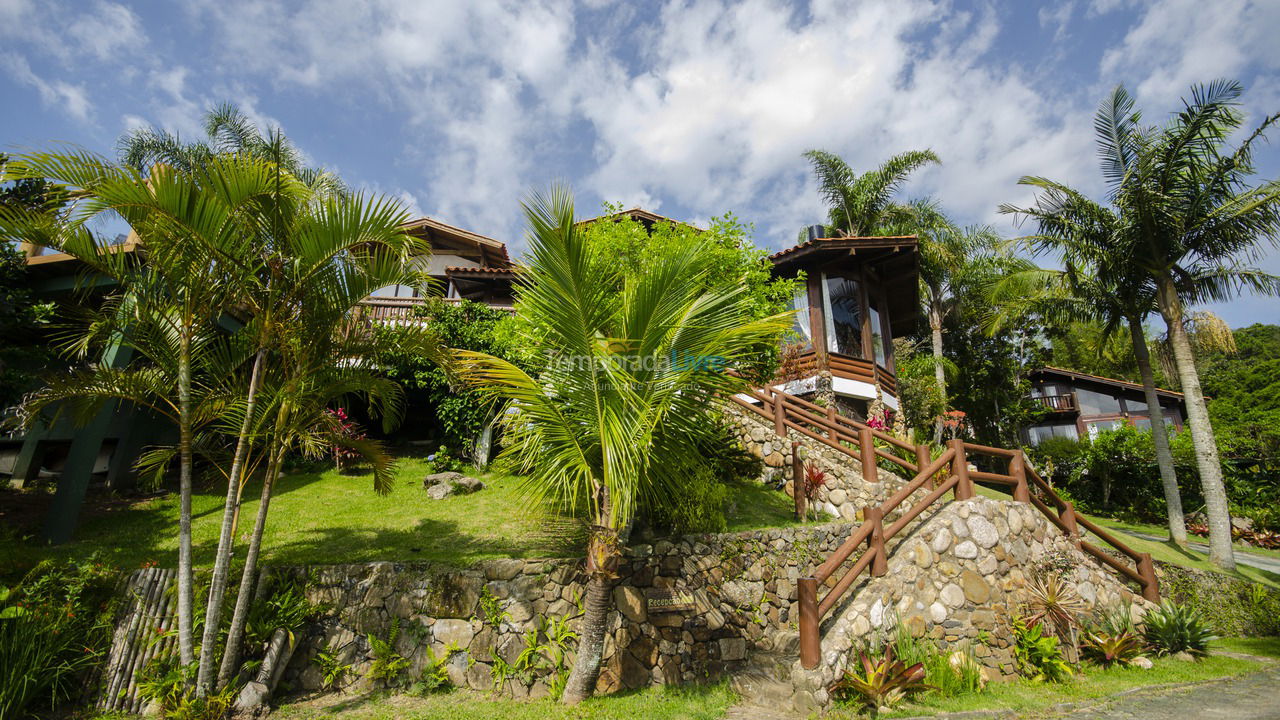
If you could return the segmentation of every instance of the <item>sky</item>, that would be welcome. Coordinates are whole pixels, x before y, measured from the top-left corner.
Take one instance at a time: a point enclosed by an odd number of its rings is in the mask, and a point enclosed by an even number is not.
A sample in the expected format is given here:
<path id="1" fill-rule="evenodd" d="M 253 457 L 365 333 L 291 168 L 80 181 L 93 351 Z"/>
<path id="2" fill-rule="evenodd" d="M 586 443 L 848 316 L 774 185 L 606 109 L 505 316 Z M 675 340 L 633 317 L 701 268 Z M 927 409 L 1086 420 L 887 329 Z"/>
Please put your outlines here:
<path id="1" fill-rule="evenodd" d="M 1101 0 L 953 2 L 924 0 L 783 2 L 755 0 L 433 2 L 414 0 L 203 0 L 147 2 L 0 0 L 0 148 L 18 152 L 66 143 L 113 156 L 120 135 L 148 124 L 197 139 L 206 108 L 233 101 L 264 128 L 280 127 L 314 163 L 338 172 L 353 187 L 398 197 L 412 211 L 506 241 L 516 253 L 524 246 L 520 202 L 530 192 L 564 181 L 575 190 L 578 215 L 591 216 L 613 201 L 699 224 L 730 211 L 755 226 L 755 243 L 774 250 L 792 244 L 800 227 L 823 221 L 825 212 L 802 153 L 813 147 L 835 152 L 860 171 L 909 149 L 933 149 L 943 164 L 918 172 L 903 190 L 903 198 L 933 197 L 960 223 L 988 223 L 1012 238 L 1025 231 L 995 211 L 1001 203 L 1027 204 L 1033 196 L 1015 183 L 1026 174 L 1062 180 L 1101 199 L 1104 190 L 1093 144 L 1092 116 L 1103 95 L 1120 82 L 1132 91 L 1149 122 L 1162 122 L 1193 85 L 1226 76 L 1244 82 L 1247 124 L 1280 109 L 1280 0 Z M 1280 300 L 1247 297 L 1211 308 L 1234 326 L 1280 321 Z M 1265 145 L 1257 157 L 1260 179 L 1280 178 L 1280 146 Z M 1269 250 L 1259 264 L 1280 274 L 1280 251 Z"/>

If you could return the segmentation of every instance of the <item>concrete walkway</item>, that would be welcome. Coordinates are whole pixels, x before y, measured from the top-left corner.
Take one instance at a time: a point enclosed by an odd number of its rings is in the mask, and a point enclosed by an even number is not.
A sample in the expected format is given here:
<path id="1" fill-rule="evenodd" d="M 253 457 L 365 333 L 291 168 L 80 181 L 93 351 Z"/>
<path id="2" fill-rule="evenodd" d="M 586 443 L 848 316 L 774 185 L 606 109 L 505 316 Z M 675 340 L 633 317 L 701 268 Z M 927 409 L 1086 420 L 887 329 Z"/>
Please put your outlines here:
<path id="1" fill-rule="evenodd" d="M 1246 565 L 1273 573 L 1280 574 L 1280 558 L 1276 558 L 1237 550 L 1233 553 L 1237 564 Z M 1126 530 L 1117 529 L 1119 532 L 1143 539 L 1162 543 L 1167 541 L 1167 537 Z M 1188 542 L 1188 548 L 1207 556 L 1209 552 L 1209 545 L 1198 542 Z"/>
<path id="2" fill-rule="evenodd" d="M 1165 720 L 1169 719 L 1220 720 L 1280 720 L 1280 668 L 1273 665 L 1261 671 L 1219 682 L 1212 682 L 1182 689 L 1131 694 L 1089 708 L 1072 711 L 1065 714 L 1043 716 L 1075 720 Z"/>

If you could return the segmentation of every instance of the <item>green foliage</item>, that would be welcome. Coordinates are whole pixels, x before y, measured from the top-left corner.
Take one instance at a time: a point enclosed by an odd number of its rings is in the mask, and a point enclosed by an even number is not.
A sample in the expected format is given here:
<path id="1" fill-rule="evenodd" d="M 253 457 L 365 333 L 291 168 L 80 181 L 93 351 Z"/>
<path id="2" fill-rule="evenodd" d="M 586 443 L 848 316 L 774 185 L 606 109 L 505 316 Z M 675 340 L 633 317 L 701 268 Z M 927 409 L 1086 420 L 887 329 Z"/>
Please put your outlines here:
<path id="1" fill-rule="evenodd" d="M 339 686 L 354 669 L 350 663 L 342 663 L 335 650 L 327 646 L 317 653 L 313 661 L 320 671 L 322 676 L 321 685 L 322 689 L 331 690 Z"/>
<path id="2" fill-rule="evenodd" d="M 451 657 L 463 651 L 455 645 L 448 645 L 442 657 L 437 657 L 434 652 L 429 646 L 426 648 L 427 662 L 417 680 L 410 685 L 409 692 L 414 695 L 423 696 L 452 689 L 453 684 L 449 677 L 447 665 Z"/>
<path id="3" fill-rule="evenodd" d="M 534 628 L 524 634 L 525 646 L 513 663 L 509 663 L 494 650 L 490 650 L 493 662 L 491 672 L 494 682 L 494 692 L 500 692 L 513 679 L 527 688 L 540 678 L 546 678 L 552 698 L 559 699 L 564 690 L 570 671 L 567 663 L 568 655 L 575 648 L 578 635 L 568 627 L 568 614 L 559 618 L 539 617 Z"/>
<path id="4" fill-rule="evenodd" d="M 380 638 L 371 633 L 366 636 L 369 644 L 373 660 L 366 674 L 366 678 L 373 682 L 382 684 L 387 687 L 399 687 L 406 681 L 405 673 L 411 663 L 394 648 L 400 632 L 399 618 L 394 618 L 391 623 L 389 633 L 386 639 Z"/>
<path id="5" fill-rule="evenodd" d="M 481 611 L 481 620 L 486 624 L 497 629 L 506 618 L 511 617 L 509 613 L 502 609 L 501 602 L 486 585 L 481 590 L 479 597 L 478 604 Z"/>
<path id="6" fill-rule="evenodd" d="M 899 395 L 906 425 L 924 437 L 932 433 L 935 421 L 945 414 L 950 407 L 945 393 L 937 384 L 935 370 L 937 363 L 924 344 L 904 338 L 895 338 L 894 343 L 894 357 Z M 942 362 L 946 376 L 955 376 L 958 371 L 953 362 L 944 356 Z"/>
<path id="7" fill-rule="evenodd" d="M 668 495 L 642 498 L 642 511 L 648 521 L 656 528 L 676 534 L 725 532 L 728 524 L 726 512 L 731 503 L 734 488 L 744 482 L 752 482 L 763 473 L 763 461 L 745 450 L 729 425 L 721 423 L 703 446 L 701 457 L 686 467 L 686 481 L 672 489 Z"/>
<path id="8" fill-rule="evenodd" d="M 168 720 L 222 720 L 226 715 L 239 689 L 234 683 L 219 692 L 200 697 L 195 692 L 195 677 L 196 667 L 192 665 L 184 667 L 179 664 L 176 654 L 168 653 L 151 659 L 143 668 L 138 677 L 138 692 L 140 697 L 156 704 L 159 708 L 162 716 Z"/>
<path id="9" fill-rule="evenodd" d="M 907 696 L 933 688 L 924 682 L 926 674 L 925 667 L 919 662 L 909 665 L 895 657 L 894 647 L 888 646 L 879 657 L 874 657 L 865 652 L 859 652 L 857 659 L 830 688 L 831 695 L 838 701 L 865 708 L 875 717 L 883 709 L 890 709 Z"/>
<path id="10" fill-rule="evenodd" d="M 23 252 L 7 242 L 0 242 L 0 336 L 6 340 L 0 347 L 0 411 L 18 403 L 24 393 L 39 387 L 39 375 L 55 360 L 42 331 L 49 326 L 54 314 L 55 306 L 36 297 L 32 290 Z M 59 199 L 45 180 L 22 179 L 14 182 L 0 184 L 0 214 L 11 209 L 36 209 Z M 0 153 L 0 172 L 8 161 L 7 156 Z"/>
<path id="11" fill-rule="evenodd" d="M 1185 651 L 1196 657 L 1207 655 L 1209 643 L 1216 638 L 1199 612 L 1187 605 L 1179 605 L 1165 600 L 1160 607 L 1147 613 L 1143 620 L 1143 637 L 1152 650 L 1161 656 Z"/>
<path id="12" fill-rule="evenodd" d="M 1064 657 L 1057 638 L 1044 632 L 1044 624 L 1030 624 L 1022 618 L 1018 618 L 1013 621 L 1012 627 L 1015 640 L 1014 649 L 1014 658 L 1019 674 L 1032 682 L 1063 682 L 1073 674 L 1070 666 Z"/>
<path id="13" fill-rule="evenodd" d="M 972 646 L 967 645 L 951 652 L 945 652 L 932 640 L 926 637 L 916 638 L 900 622 L 896 627 L 893 648 L 895 656 L 907 666 L 922 665 L 925 674 L 924 678 L 932 687 L 932 692 L 944 697 L 950 697 L 981 692 L 985 689 L 986 681 L 983 670 L 976 660 Z"/>
<path id="14" fill-rule="evenodd" d="M 41 707 L 50 709 L 83 693 L 86 676 L 103 660 L 109 648 L 115 572 L 93 558 L 85 561 L 56 562 L 45 561 L 37 565 L 15 588 L 6 590 L 0 597 L 0 718 L 23 717 Z"/>
<path id="15" fill-rule="evenodd" d="M 1143 642 L 1134 632 L 1126 630 L 1119 633 L 1110 633 L 1103 631 L 1085 633 L 1082 645 L 1082 652 L 1084 657 L 1103 667 L 1110 667 L 1114 665 L 1128 666 L 1141 656 L 1144 649 Z"/>
<path id="16" fill-rule="evenodd" d="M 429 414 L 421 425 L 433 427 L 445 451 L 436 453 L 441 471 L 455 468 L 442 466 L 451 453 L 468 453 L 495 409 L 475 391 L 459 385 L 433 358 L 417 352 L 401 341 L 405 335 L 419 331 L 383 324 L 375 329 L 379 343 L 389 349 L 383 359 L 384 372 L 404 386 L 409 402 Z M 467 299 L 453 304 L 436 298 L 415 309 L 415 314 L 447 347 L 486 353 L 509 361 L 526 370 L 534 369 L 537 359 L 530 353 L 531 345 L 522 340 L 522 321 L 509 313 Z"/>
<path id="17" fill-rule="evenodd" d="M 250 609 L 246 624 L 245 642 L 259 644 L 267 642 L 278 627 L 287 631 L 291 637 L 306 623 L 314 619 L 321 612 L 322 607 L 307 600 L 304 588 L 296 582 L 287 582 L 273 588 L 270 594 L 256 600 Z"/>

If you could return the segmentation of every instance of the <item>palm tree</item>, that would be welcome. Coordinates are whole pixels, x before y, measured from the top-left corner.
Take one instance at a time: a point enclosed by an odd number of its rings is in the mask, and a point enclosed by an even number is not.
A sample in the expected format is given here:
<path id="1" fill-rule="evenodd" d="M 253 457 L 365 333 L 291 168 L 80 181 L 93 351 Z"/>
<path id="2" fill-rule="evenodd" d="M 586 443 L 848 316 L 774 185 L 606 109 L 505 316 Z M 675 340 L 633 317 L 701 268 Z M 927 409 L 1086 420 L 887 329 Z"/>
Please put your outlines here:
<path id="1" fill-rule="evenodd" d="M 1145 128 L 1129 94 L 1120 85 L 1103 103 L 1094 121 L 1104 172 L 1118 221 L 1110 246 L 1095 256 L 1097 274 L 1108 284 L 1120 286 L 1138 275 L 1153 287 L 1156 306 L 1164 320 L 1185 399 L 1210 528 L 1210 560 L 1221 568 L 1234 569 L 1230 520 L 1220 460 L 1186 328 L 1186 304 L 1231 299 L 1243 288 L 1269 294 L 1280 294 L 1280 279 L 1247 264 L 1257 258 L 1260 241 L 1265 239 L 1275 246 L 1280 239 L 1280 184 L 1274 181 L 1252 188 L 1247 181 L 1253 173 L 1252 145 L 1280 115 L 1270 115 L 1234 149 L 1225 148 L 1229 137 L 1243 124 L 1237 105 L 1243 88 L 1236 82 L 1220 80 L 1205 86 L 1193 86 L 1191 101 L 1162 128 Z M 1050 206 L 1070 189 L 1041 178 L 1024 178 L 1020 182 L 1052 191 L 1042 199 Z"/>
<path id="2" fill-rule="evenodd" d="M 200 337 L 212 334 L 238 291 L 259 270 L 253 246 L 259 206 L 280 189 L 271 164 L 241 156 L 218 157 L 194 173 L 159 167 L 146 177 L 134 168 L 118 166 L 88 152 L 33 153 L 12 161 L 6 171 L 10 177 L 47 178 L 75 200 L 52 213 L 8 213 L 3 221 L 7 235 L 72 254 L 91 269 L 114 280 L 127 311 L 112 318 L 129 322 L 132 316 L 165 323 L 164 330 L 172 335 L 178 429 L 180 501 L 178 599 L 180 661 L 185 665 L 192 663 L 194 650 L 192 634 L 191 499 L 194 441 L 193 369 L 199 362 Z M 93 221 L 110 214 L 124 218 L 142 243 L 137 253 L 118 253 L 90 232 Z M 111 330 L 128 340 L 129 327 L 116 326 Z"/>
<path id="3" fill-rule="evenodd" d="M 921 299 L 929 323 L 935 379 L 940 397 L 947 398 L 943 335 L 944 320 L 959 308 L 960 290 L 965 286 L 983 282 L 991 276 L 993 251 L 1000 239 L 989 226 L 956 227 L 932 202 L 912 203 L 909 216 L 897 226 L 919 238 Z M 944 418 L 940 417 L 935 422 L 934 443 L 942 441 Z"/>
<path id="4" fill-rule="evenodd" d="M 1129 331 L 1135 361 L 1138 367 L 1149 417 L 1156 459 L 1166 504 L 1170 540 L 1180 545 L 1187 543 L 1184 514 L 1166 426 L 1157 391 L 1144 325 L 1146 318 L 1156 310 L 1150 284 L 1137 277 L 1120 286 L 1107 284 L 1089 270 L 1087 256 L 1090 251 L 1107 247 L 1113 223 L 1109 222 L 1091 228 L 1077 216 L 1076 222 L 1063 222 L 1066 203 L 1050 203 L 1048 207 L 1017 210 L 1020 215 L 1037 219 L 1041 234 L 1022 240 L 1034 253 L 1059 250 L 1066 260 L 1066 269 L 1061 271 L 1029 267 L 1003 277 L 991 287 L 989 295 L 993 309 L 992 332 L 1016 323 L 1031 313 L 1045 318 L 1050 326 L 1062 327 L 1072 323 L 1097 323 L 1100 327 L 1098 353 L 1104 350 L 1107 341 L 1124 327 Z M 1073 199 L 1078 206 L 1083 203 L 1092 218 L 1114 221 L 1115 215 L 1081 197 Z M 1015 212 L 1004 205 L 1001 212 Z"/>
<path id="5" fill-rule="evenodd" d="M 819 182 L 819 191 L 829 206 L 829 223 L 836 230 L 848 236 L 865 236 L 881 232 L 883 226 L 899 222 L 910 216 L 910 209 L 894 202 L 894 195 L 912 172 L 926 165 L 940 163 L 938 157 L 930 150 L 910 151 L 893 156 L 878 167 L 859 175 L 841 158 L 831 153 L 815 149 L 805 153 Z"/>
<path id="6" fill-rule="evenodd" d="M 498 416 L 505 429 L 503 456 L 528 475 L 524 490 L 534 502 L 550 501 L 585 514 L 590 527 L 586 556 L 588 579 L 577 657 L 562 699 L 574 704 L 591 694 L 599 673 L 610 591 L 639 502 L 669 500 L 686 476 L 684 469 L 702 462 L 721 398 L 746 388 L 747 380 L 724 369 L 749 364 L 761 342 L 776 342 L 789 325 L 788 313 L 754 320 L 740 283 L 707 285 L 713 254 L 703 239 L 662 248 L 645 272 L 623 274 L 615 258 L 574 224 L 573 202 L 568 191 L 557 187 L 549 196 L 535 195 L 524 206 L 529 229 L 529 261 L 519 289 L 518 308 L 531 329 L 528 341 L 548 354 L 550 363 L 537 380 L 509 362 L 476 352 L 456 351 L 463 378 L 510 408 Z"/>

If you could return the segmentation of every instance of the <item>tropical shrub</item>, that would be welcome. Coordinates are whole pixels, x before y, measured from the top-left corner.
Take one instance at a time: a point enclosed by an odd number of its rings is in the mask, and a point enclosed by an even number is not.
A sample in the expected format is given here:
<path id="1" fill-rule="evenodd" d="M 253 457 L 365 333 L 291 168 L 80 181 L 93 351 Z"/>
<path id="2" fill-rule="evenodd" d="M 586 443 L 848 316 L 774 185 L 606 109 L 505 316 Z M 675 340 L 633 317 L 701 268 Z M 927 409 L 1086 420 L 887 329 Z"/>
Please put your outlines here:
<path id="1" fill-rule="evenodd" d="M 925 682 L 926 672 L 922 662 L 908 665 L 895 657 L 894 647 L 890 646 L 885 648 L 882 655 L 874 657 L 866 652 L 859 652 L 857 660 L 830 688 L 831 695 L 839 701 L 866 708 L 874 718 L 882 709 L 890 709 L 908 695 L 931 689 Z"/>
<path id="2" fill-rule="evenodd" d="M 1187 606 L 1174 604 L 1166 600 L 1160 607 L 1147 613 L 1143 621 L 1143 637 L 1152 650 L 1160 655 L 1166 655 L 1186 652 L 1195 657 L 1201 657 L 1207 654 L 1209 643 L 1216 639 L 1208 625 L 1197 611 Z"/>
<path id="3" fill-rule="evenodd" d="M 192 665 L 183 667 L 174 653 L 167 653 L 151 659 L 142 669 L 138 677 L 138 694 L 144 699 L 156 705 L 161 716 L 169 720 L 222 720 L 226 715 L 240 687 L 232 684 L 218 692 L 201 697 L 195 693 L 195 679 L 196 667 Z"/>
<path id="4" fill-rule="evenodd" d="M 76 698 L 84 689 L 83 680 L 104 658 L 109 648 L 115 572 L 94 559 L 63 562 L 44 561 L 31 570 L 16 587 L 0 592 L 0 718 L 23 717 L 39 707 L 52 709 L 61 703 Z"/>
<path id="5" fill-rule="evenodd" d="M 331 690 L 340 685 L 352 671 L 352 664 L 341 662 L 336 650 L 326 646 L 317 653 L 313 661 L 320 671 L 322 676 L 321 685 L 322 689 Z"/>
<path id="6" fill-rule="evenodd" d="M 366 636 L 373 659 L 365 677 L 373 682 L 382 684 L 387 687 L 397 687 L 405 682 L 405 674 L 411 662 L 396 650 L 396 644 L 400 631 L 399 618 L 392 620 L 388 636 L 385 640 L 371 633 Z"/>
<path id="7" fill-rule="evenodd" d="M 976 660 L 971 645 L 948 653 L 942 650 L 932 639 L 914 637 L 900 622 L 896 627 L 892 645 L 895 656 L 908 666 L 919 664 L 923 667 L 925 674 L 924 678 L 932 687 L 931 691 L 945 697 L 949 697 L 980 692 L 985 689 L 987 681 L 986 673 Z"/>
<path id="8" fill-rule="evenodd" d="M 1031 624 L 1021 617 L 1013 621 L 1012 627 L 1015 640 L 1014 649 L 1014 657 L 1018 672 L 1023 677 L 1033 682 L 1063 682 L 1073 674 L 1071 668 L 1064 657 L 1057 638 L 1045 633 L 1044 623 Z"/>
<path id="9" fill-rule="evenodd" d="M 1193 610 L 1208 621 L 1215 633 L 1221 636 L 1243 637 L 1258 637 L 1280 635 L 1280 590 L 1216 573 L 1201 571 L 1160 563 L 1161 594 L 1165 599 Z"/>
<path id="10" fill-rule="evenodd" d="M 1085 658 L 1103 667 L 1110 667 L 1114 665 L 1127 666 L 1142 655 L 1144 648 L 1143 641 L 1133 632 L 1127 630 L 1119 633 L 1095 632 L 1086 632 L 1081 649 Z"/>
<path id="11" fill-rule="evenodd" d="M 256 600 L 250 609 L 246 625 L 245 639 L 247 643 L 260 645 L 267 642 L 276 629 L 284 629 L 292 637 L 308 622 L 316 618 L 322 607 L 307 600 L 304 589 L 295 582 L 286 582 L 274 587 L 270 593 Z"/>

